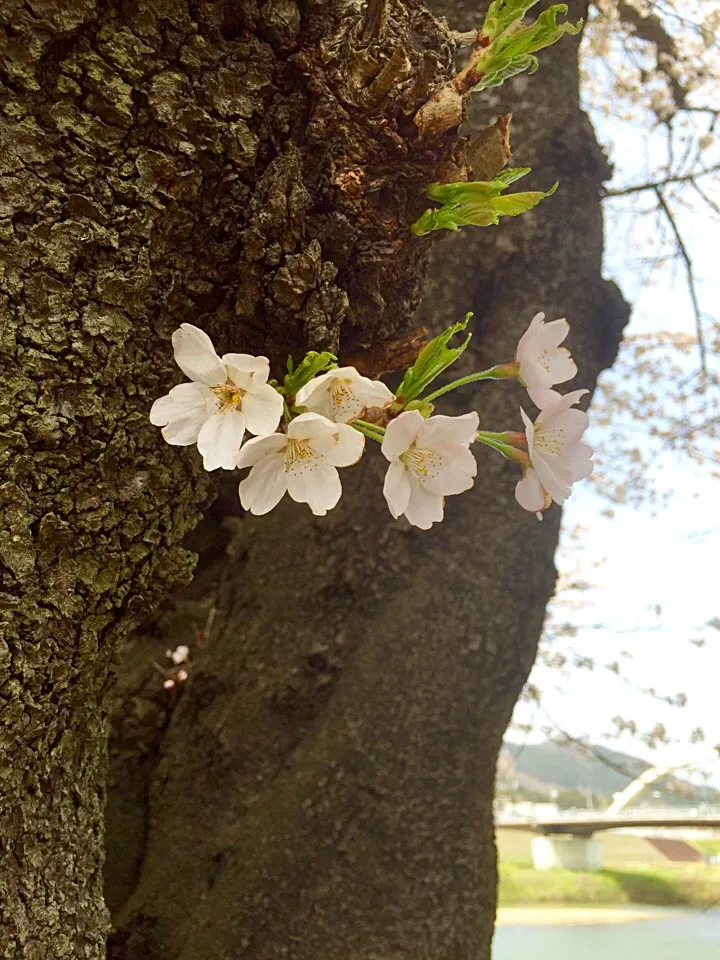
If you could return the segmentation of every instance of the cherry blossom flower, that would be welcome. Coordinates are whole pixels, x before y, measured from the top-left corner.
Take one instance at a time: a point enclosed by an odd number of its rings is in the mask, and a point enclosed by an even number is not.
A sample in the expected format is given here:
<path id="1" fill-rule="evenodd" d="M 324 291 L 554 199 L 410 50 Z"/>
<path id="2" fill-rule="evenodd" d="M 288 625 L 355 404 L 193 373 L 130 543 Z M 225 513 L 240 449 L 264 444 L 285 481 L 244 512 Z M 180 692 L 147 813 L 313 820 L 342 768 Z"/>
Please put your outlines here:
<path id="1" fill-rule="evenodd" d="M 359 417 L 366 408 L 386 406 L 394 400 L 394 395 L 383 383 L 361 376 L 354 367 L 342 367 L 330 371 L 310 381 L 298 391 L 295 400 L 296 404 L 336 422 L 347 423 Z"/>
<path id="2" fill-rule="evenodd" d="M 540 409 L 552 404 L 559 395 L 550 389 L 553 385 L 563 383 L 573 378 L 577 372 L 577 368 L 567 349 L 559 346 L 569 333 L 569 323 L 563 318 L 548 323 L 544 323 L 544 313 L 538 313 L 531 322 L 528 328 L 519 341 L 516 354 L 520 380 L 526 387 L 531 400 Z"/>
<path id="3" fill-rule="evenodd" d="M 529 465 L 522 479 L 517 483 L 515 494 L 518 502 L 524 509 L 537 513 L 542 520 L 541 511 L 547 508 L 552 500 L 561 505 L 571 493 L 571 484 L 592 474 L 592 448 L 581 440 L 589 422 L 587 413 L 572 408 L 588 390 L 578 390 L 563 396 L 541 411 L 534 424 L 521 408 L 521 413 L 525 424 L 529 461 Z"/>
<path id="4" fill-rule="evenodd" d="M 204 468 L 209 471 L 219 468 L 232 469 L 246 429 L 251 433 L 262 436 L 271 434 L 277 429 L 283 410 L 283 400 L 279 393 L 267 383 L 270 371 L 268 358 L 232 353 L 218 357 L 209 336 L 197 327 L 185 322 L 172 336 L 175 361 L 192 382 L 180 384 L 153 404 L 150 415 L 151 424 L 163 427 L 162 435 L 169 444 L 184 446 L 196 443 L 203 458 Z"/>
<path id="5" fill-rule="evenodd" d="M 287 433 L 251 439 L 239 450 L 236 463 L 239 468 L 251 467 L 250 474 L 238 485 L 242 507 L 256 515 L 262 515 L 273 509 L 287 492 L 295 502 L 307 503 L 315 516 L 323 516 L 336 505 L 340 498 L 342 490 L 337 468 L 349 466 L 357 462 L 363 454 L 365 438 L 359 431 L 345 424 L 337 424 L 318 414 L 311 412 L 295 417 L 288 426 Z"/>
<path id="6" fill-rule="evenodd" d="M 457 417 L 435 416 L 425 420 L 417 410 L 403 412 L 387 426 L 381 449 L 383 454 L 390 463 L 384 483 L 384 494 L 392 515 L 396 518 L 404 514 L 411 524 L 422 529 L 429 529 L 434 522 L 441 521 L 444 515 L 444 497 L 466 491 L 472 487 L 477 470 L 477 464 L 469 448 L 478 428 L 478 415 L 474 412 Z"/>
<path id="7" fill-rule="evenodd" d="M 188 645 L 179 645 L 173 650 L 167 650 L 166 654 L 176 666 L 188 660 L 190 651 Z"/>

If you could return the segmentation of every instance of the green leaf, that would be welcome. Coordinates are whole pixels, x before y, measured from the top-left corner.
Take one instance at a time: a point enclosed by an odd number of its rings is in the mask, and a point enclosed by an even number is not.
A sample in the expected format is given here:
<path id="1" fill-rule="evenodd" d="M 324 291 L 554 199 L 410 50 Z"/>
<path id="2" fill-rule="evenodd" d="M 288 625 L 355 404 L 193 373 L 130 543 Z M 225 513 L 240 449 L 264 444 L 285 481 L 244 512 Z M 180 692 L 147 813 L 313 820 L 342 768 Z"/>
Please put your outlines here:
<path id="1" fill-rule="evenodd" d="M 567 14 L 568 7 L 565 3 L 555 4 L 542 12 L 533 24 L 523 24 L 521 17 L 534 3 L 527 4 L 524 0 L 508 0 L 504 5 L 498 0 L 500 7 L 496 12 L 490 34 L 483 31 L 493 41 L 475 61 L 475 70 L 483 77 L 473 89 L 477 91 L 500 85 L 509 78 L 525 71 L 534 73 L 539 65 L 534 53 L 557 42 L 564 34 L 576 35 L 581 30 L 583 22 L 582 18 L 575 24 L 568 22 L 557 24 L 557 16 Z M 488 17 L 497 4 L 493 3 L 488 13 Z M 513 14 L 518 14 L 513 21 L 508 19 Z"/>
<path id="2" fill-rule="evenodd" d="M 283 394 L 294 396 L 298 390 L 317 375 L 337 366 L 337 357 L 326 351 L 320 353 L 311 350 L 293 372 L 289 371 L 284 380 Z"/>
<path id="3" fill-rule="evenodd" d="M 456 231 L 462 226 L 469 225 L 482 226 L 497 225 L 501 215 L 515 216 L 534 206 L 557 189 L 557 183 L 547 192 L 528 192 L 500 196 L 506 188 L 530 172 L 530 168 L 514 168 L 502 172 L 490 182 L 482 181 L 460 182 L 448 184 L 431 184 L 425 191 L 429 197 L 443 203 L 439 209 L 429 209 L 409 228 L 417 236 L 423 236 L 435 230 L 444 229 Z"/>
<path id="4" fill-rule="evenodd" d="M 514 183 L 531 172 L 531 168 L 516 167 L 518 168 L 509 168 L 502 171 L 494 177 L 493 184 L 502 183 L 506 187 Z"/>
<path id="5" fill-rule="evenodd" d="M 506 30 L 512 23 L 523 18 L 526 12 L 540 0 L 494 0 L 488 9 L 482 29 L 482 33 L 492 41 Z"/>
<path id="6" fill-rule="evenodd" d="M 534 23 L 523 27 L 514 32 L 508 32 L 497 39 L 491 48 L 494 52 L 494 57 L 505 59 L 523 55 L 531 54 L 555 43 L 566 33 L 574 35 L 580 32 L 583 22 L 581 18 L 576 25 L 569 22 L 557 24 L 557 18 L 559 14 L 566 15 L 568 8 L 566 4 L 562 3 L 554 5 L 541 13 Z"/>
<path id="7" fill-rule="evenodd" d="M 479 91 L 499 86 L 507 80 L 526 71 L 532 74 L 538 70 L 539 62 L 535 56 L 529 54 L 511 58 L 506 61 L 500 61 L 498 66 L 491 65 L 486 71 L 478 84 L 472 88 L 473 92 Z"/>
<path id="8" fill-rule="evenodd" d="M 495 198 L 491 201 L 493 208 L 497 214 L 504 216 L 516 216 L 530 209 L 535 206 L 542 200 L 554 194 L 558 187 L 558 181 L 546 192 L 538 191 L 524 192 L 506 195 Z"/>
<path id="9" fill-rule="evenodd" d="M 407 404 L 418 397 L 435 378 L 459 358 L 467 347 L 472 335 L 468 334 L 465 340 L 459 347 L 449 348 L 447 344 L 455 333 L 465 330 L 472 316 L 469 312 L 463 321 L 454 324 L 429 343 L 421 352 L 412 367 L 407 370 L 396 394 Z"/>
<path id="10" fill-rule="evenodd" d="M 456 204 L 496 196 L 506 187 L 501 183 L 482 181 L 462 181 L 446 184 L 432 184 L 424 191 L 429 198 L 445 204 Z"/>

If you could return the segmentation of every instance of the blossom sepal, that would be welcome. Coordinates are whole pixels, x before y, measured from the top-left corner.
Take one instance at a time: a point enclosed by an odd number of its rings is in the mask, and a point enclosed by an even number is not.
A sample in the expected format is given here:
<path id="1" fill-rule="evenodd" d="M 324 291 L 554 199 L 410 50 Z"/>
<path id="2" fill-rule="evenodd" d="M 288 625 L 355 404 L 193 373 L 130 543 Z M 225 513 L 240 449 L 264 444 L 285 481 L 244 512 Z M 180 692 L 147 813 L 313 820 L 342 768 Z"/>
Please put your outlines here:
<path id="1" fill-rule="evenodd" d="M 477 431 L 475 440 L 494 449 L 507 459 L 517 463 L 525 469 L 529 468 L 530 462 L 527 447 L 526 435 L 521 432 L 512 431 L 497 433 L 481 431 Z"/>

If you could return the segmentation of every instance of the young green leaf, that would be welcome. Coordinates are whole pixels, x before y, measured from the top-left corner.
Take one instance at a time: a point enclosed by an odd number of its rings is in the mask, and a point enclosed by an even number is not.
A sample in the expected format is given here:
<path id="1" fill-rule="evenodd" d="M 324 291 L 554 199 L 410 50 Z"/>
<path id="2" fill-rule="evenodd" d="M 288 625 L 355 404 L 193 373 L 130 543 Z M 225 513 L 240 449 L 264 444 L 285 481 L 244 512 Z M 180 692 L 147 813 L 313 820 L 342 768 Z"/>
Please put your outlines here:
<path id="1" fill-rule="evenodd" d="M 524 192 L 502 196 L 493 199 L 492 205 L 497 214 L 504 216 L 516 216 L 530 209 L 535 206 L 542 200 L 554 194 L 558 186 L 558 181 L 546 192 L 538 191 Z"/>
<path id="2" fill-rule="evenodd" d="M 482 29 L 482 34 L 492 40 L 499 36 L 513 23 L 523 18 L 526 12 L 540 0 L 494 0 L 488 9 Z"/>
<path id="3" fill-rule="evenodd" d="M 478 181 L 447 184 L 431 184 L 425 191 L 429 197 L 443 204 L 439 209 L 429 209 L 412 225 L 411 230 L 416 236 L 423 236 L 435 230 L 444 229 L 456 231 L 463 225 L 487 226 L 498 224 L 500 216 L 508 215 L 515 216 L 533 207 L 543 199 L 553 194 L 557 188 L 557 183 L 547 192 L 535 191 L 515 194 L 501 195 L 508 186 L 530 172 L 530 168 L 516 168 L 504 171 L 490 182 Z"/>
<path id="4" fill-rule="evenodd" d="M 332 354 L 326 351 L 319 353 L 310 350 L 294 371 L 289 371 L 284 379 L 283 394 L 294 397 L 298 390 L 317 375 L 337 366 L 337 358 Z"/>
<path id="5" fill-rule="evenodd" d="M 414 364 L 406 372 L 397 392 L 397 396 L 406 404 L 416 399 L 436 377 L 456 361 L 465 350 L 471 338 L 470 332 L 460 347 L 450 348 L 446 346 L 455 333 L 465 330 L 472 316 L 470 311 L 463 321 L 454 324 L 434 339 L 422 350 Z"/>
<path id="6" fill-rule="evenodd" d="M 483 27 L 483 33 L 493 41 L 477 59 L 474 69 L 477 75 L 481 75 L 480 82 L 472 89 L 476 91 L 499 85 L 509 78 L 525 71 L 533 73 L 538 69 L 538 61 L 534 53 L 557 42 L 565 33 L 572 35 L 579 33 L 583 23 L 582 18 L 575 24 L 568 22 L 557 24 L 557 16 L 567 14 L 568 7 L 565 3 L 556 4 L 541 13 L 533 24 L 523 24 L 521 17 L 534 3 L 527 3 L 523 0 L 508 0 L 504 3 L 498 0 L 498 8 L 491 19 L 490 34 Z M 487 13 L 489 17 L 496 6 L 494 2 Z"/>
<path id="7" fill-rule="evenodd" d="M 506 187 L 529 173 L 531 168 L 513 168 L 501 172 L 491 181 L 465 181 L 446 184 L 440 183 L 430 184 L 425 190 L 425 194 L 431 199 L 442 203 L 455 204 L 466 202 L 473 202 L 482 198 L 488 198 L 499 195 Z"/>
<path id="8" fill-rule="evenodd" d="M 497 65 L 491 63 L 479 83 L 472 88 L 473 93 L 494 87 L 499 86 L 507 80 L 526 71 L 532 74 L 536 72 L 539 66 L 539 62 L 536 56 L 530 54 L 513 57 L 507 60 L 499 61 Z"/>

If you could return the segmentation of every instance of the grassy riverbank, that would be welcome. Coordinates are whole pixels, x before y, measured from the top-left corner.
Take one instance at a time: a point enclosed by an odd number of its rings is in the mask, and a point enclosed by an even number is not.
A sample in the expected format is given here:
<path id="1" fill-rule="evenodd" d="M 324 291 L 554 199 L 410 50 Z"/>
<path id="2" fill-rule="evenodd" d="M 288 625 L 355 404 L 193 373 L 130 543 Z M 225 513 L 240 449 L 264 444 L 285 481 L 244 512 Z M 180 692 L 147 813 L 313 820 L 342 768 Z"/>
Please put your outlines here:
<path id="1" fill-rule="evenodd" d="M 513 863 L 500 863 L 499 905 L 506 906 L 553 904 L 587 904 L 608 905 L 635 904 L 666 906 L 710 907 L 720 905 L 720 867 L 698 864 L 685 865 L 662 869 L 654 867 L 586 872 L 554 870 L 545 872 L 537 871 L 528 865 Z"/>

